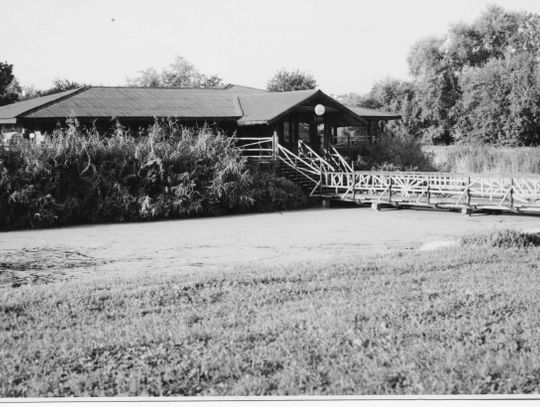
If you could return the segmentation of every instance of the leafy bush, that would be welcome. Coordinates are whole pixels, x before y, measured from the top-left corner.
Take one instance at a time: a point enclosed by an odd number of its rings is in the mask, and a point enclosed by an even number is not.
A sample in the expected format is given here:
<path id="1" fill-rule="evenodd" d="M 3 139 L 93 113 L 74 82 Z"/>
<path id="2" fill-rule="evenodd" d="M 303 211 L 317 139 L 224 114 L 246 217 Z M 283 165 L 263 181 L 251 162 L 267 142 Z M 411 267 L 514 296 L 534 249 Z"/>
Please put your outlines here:
<path id="1" fill-rule="evenodd" d="M 415 137 L 401 132 L 395 134 L 387 132 L 376 139 L 374 145 L 365 145 L 359 150 L 355 168 L 359 170 L 368 170 L 429 171 L 433 170 L 433 166 L 430 154 L 423 151 L 420 143 Z"/>
<path id="2" fill-rule="evenodd" d="M 252 196 L 255 202 L 255 211 L 264 212 L 275 210 L 296 209 L 305 208 L 308 204 L 307 196 L 303 192 L 301 188 L 293 182 L 285 178 L 278 176 L 271 172 L 260 169 L 253 170 Z"/>
<path id="3" fill-rule="evenodd" d="M 288 71 L 284 69 L 279 69 L 267 83 L 267 90 L 274 92 L 278 92 L 302 90 L 315 89 L 317 86 L 317 82 L 311 74 L 303 72 L 299 70 Z"/>
<path id="4" fill-rule="evenodd" d="M 526 233 L 513 230 L 504 230 L 500 231 L 496 231 L 489 233 L 475 234 L 461 238 L 461 244 L 466 246 L 468 245 L 497 247 L 504 248 L 520 248 L 540 246 L 540 234 Z"/>
<path id="5" fill-rule="evenodd" d="M 24 142 L 0 147 L 0 229 L 33 228 L 88 223 L 130 221 L 232 213 L 245 211 L 262 202 L 265 209 L 285 209 L 289 204 L 295 206 L 293 188 L 283 180 L 252 178 L 243 159 L 227 137 L 204 128 L 196 131 L 180 127 L 173 122 L 156 124 L 145 134 L 135 139 L 119 125 L 107 138 L 92 129 L 82 129 L 73 118 L 68 123 L 66 128 L 57 130 L 50 139 L 40 145 Z M 271 191 L 261 191 L 266 185 Z"/>

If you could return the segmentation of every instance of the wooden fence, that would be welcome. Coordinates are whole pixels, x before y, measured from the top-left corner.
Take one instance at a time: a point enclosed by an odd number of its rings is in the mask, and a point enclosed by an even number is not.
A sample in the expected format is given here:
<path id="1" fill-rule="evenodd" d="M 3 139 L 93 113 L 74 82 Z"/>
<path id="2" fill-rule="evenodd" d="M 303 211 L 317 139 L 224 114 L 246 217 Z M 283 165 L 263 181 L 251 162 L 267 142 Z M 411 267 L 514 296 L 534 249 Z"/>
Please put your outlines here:
<path id="1" fill-rule="evenodd" d="M 276 156 L 277 152 L 277 144 L 274 137 L 256 138 L 243 137 L 241 138 L 234 137 L 232 140 L 237 148 L 238 148 L 242 151 L 242 155 L 248 158 L 261 159 L 272 159 Z"/>

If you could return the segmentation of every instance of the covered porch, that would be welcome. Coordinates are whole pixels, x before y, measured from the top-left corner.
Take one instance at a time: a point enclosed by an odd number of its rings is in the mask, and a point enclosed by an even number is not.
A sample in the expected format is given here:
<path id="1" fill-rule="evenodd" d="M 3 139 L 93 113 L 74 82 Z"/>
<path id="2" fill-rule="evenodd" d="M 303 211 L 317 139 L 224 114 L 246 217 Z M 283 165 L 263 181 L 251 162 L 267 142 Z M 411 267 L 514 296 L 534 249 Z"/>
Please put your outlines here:
<path id="1" fill-rule="evenodd" d="M 359 133 L 366 141 L 371 142 L 381 133 L 385 121 L 399 119 L 399 115 L 362 108 L 349 107 L 344 105 L 320 91 L 315 91 L 278 112 L 264 120 L 242 120 L 238 121 L 237 138 L 275 138 L 279 144 L 294 153 L 298 153 L 299 143 L 307 146 L 318 154 L 323 154 L 332 146 L 340 146 L 340 152 L 356 143 Z M 285 98 L 292 96 L 286 93 L 280 94 L 273 93 L 272 98 Z M 351 132 L 344 130 L 354 128 L 356 137 L 351 137 Z M 272 109 L 267 104 L 264 111 L 271 113 Z"/>

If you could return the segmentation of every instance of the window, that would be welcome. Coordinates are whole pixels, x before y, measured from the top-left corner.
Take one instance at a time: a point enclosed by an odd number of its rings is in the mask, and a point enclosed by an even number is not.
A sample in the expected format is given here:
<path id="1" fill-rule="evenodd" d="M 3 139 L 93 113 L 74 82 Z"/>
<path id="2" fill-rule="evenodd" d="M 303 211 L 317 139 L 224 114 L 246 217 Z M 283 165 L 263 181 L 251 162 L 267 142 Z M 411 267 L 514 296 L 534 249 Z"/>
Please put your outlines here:
<path id="1" fill-rule="evenodd" d="M 291 143 L 290 122 L 286 121 L 283 124 L 283 139 L 285 144 L 288 145 Z"/>

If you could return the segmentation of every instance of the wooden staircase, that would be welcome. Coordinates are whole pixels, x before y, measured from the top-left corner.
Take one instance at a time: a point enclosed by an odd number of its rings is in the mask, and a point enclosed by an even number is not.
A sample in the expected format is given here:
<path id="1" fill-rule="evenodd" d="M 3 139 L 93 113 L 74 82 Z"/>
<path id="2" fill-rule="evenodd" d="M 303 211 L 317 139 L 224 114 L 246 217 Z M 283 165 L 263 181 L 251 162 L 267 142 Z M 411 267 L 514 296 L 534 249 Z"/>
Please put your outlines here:
<path id="1" fill-rule="evenodd" d="M 316 190 L 322 193 L 321 183 L 323 179 L 323 175 L 329 172 L 350 172 L 352 169 L 339 153 L 332 147 L 323 151 L 323 157 L 306 144 L 300 140 L 298 142 L 298 153 L 294 153 L 278 143 L 278 138 L 275 136 L 268 138 L 241 138 L 233 139 L 237 147 L 242 150 L 243 154 L 248 160 L 257 162 L 261 164 L 268 164 L 273 163 L 275 171 L 281 176 L 290 180 L 301 187 L 306 193 L 311 196 L 315 195 Z"/>
<path id="2" fill-rule="evenodd" d="M 307 177 L 303 174 L 299 172 L 295 169 L 280 160 L 275 165 L 275 170 L 278 175 L 287 179 L 293 182 L 301 188 L 307 195 L 311 194 L 313 190 L 317 185 L 318 183 Z"/>

